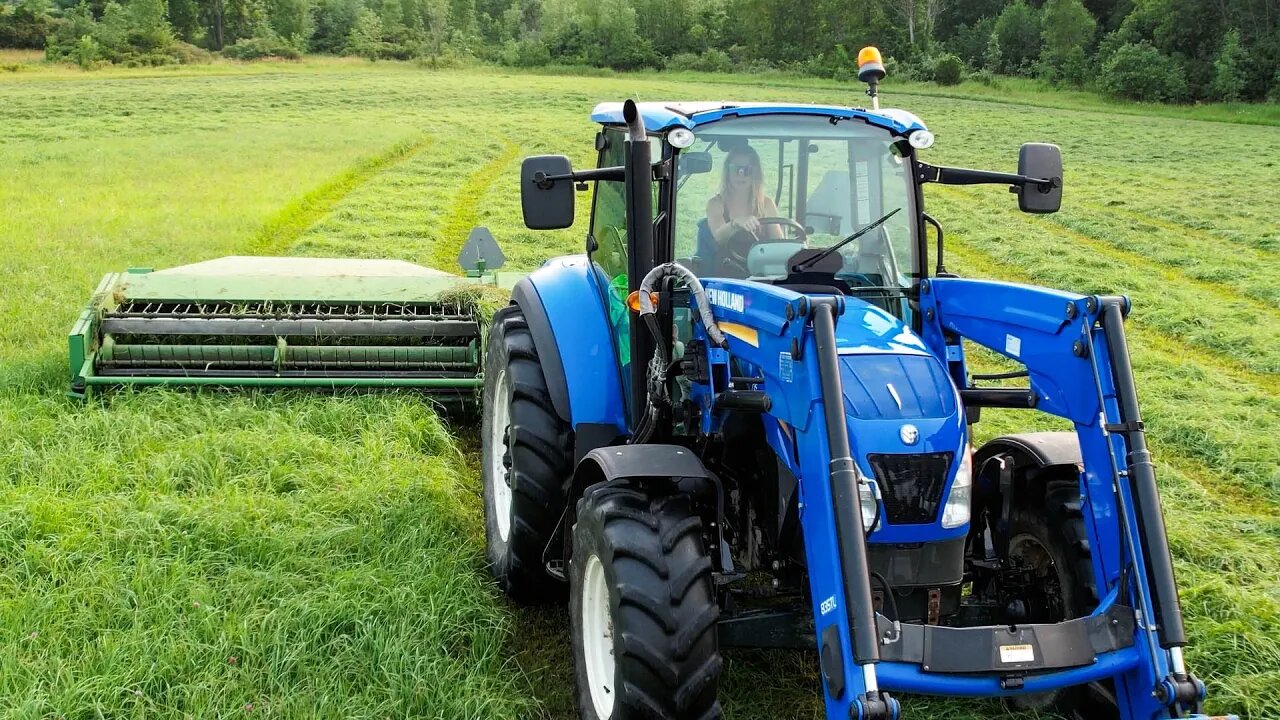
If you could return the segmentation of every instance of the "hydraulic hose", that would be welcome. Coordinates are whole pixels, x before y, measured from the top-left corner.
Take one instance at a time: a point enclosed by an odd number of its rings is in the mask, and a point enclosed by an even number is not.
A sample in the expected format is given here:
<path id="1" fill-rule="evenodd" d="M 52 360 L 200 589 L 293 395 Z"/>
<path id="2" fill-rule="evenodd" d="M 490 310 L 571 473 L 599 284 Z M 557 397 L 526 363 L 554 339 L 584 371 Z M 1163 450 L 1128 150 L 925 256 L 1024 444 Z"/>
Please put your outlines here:
<path id="1" fill-rule="evenodd" d="M 675 276 L 687 285 L 693 297 L 695 306 L 709 338 L 717 347 L 725 347 L 726 339 L 715 320 L 704 288 L 697 276 L 685 267 L 675 262 L 668 262 L 655 267 L 642 279 L 639 290 L 640 317 L 651 316 L 657 312 L 653 304 L 651 294 L 665 276 Z"/>

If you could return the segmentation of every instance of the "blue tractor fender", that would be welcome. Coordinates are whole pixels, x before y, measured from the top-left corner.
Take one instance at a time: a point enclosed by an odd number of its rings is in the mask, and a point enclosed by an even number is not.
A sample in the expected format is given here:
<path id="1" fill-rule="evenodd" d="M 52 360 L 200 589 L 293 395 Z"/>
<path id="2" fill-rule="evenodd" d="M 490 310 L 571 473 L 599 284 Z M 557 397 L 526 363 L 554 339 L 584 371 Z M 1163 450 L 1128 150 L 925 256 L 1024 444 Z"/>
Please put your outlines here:
<path id="1" fill-rule="evenodd" d="M 516 284 L 511 298 L 523 311 L 537 351 L 556 413 L 574 429 L 579 438 L 575 459 L 580 459 L 590 448 L 602 445 L 627 432 L 625 402 L 617 353 L 607 309 L 611 290 L 606 280 L 585 255 L 554 258 Z M 585 435 L 598 439 L 584 444 Z"/>
<path id="2" fill-rule="evenodd" d="M 1080 467 L 1083 462 L 1077 433 L 1066 431 L 1037 432 L 1003 436 L 990 440 L 975 452 L 975 465 L 997 455 L 1012 455 L 1018 467 L 1033 467 L 1040 469 L 1058 466 Z"/>
<path id="3" fill-rule="evenodd" d="M 999 467 L 990 462 L 998 458 L 1010 463 L 1009 476 L 1014 484 L 1014 495 L 1024 497 L 1023 493 L 1032 498 L 1042 497 L 1043 487 L 1035 479 L 1052 471 L 1077 475 L 1083 471 L 1083 457 L 1076 433 L 1065 431 L 1025 433 L 998 437 L 987 442 L 974 453 L 973 469 L 975 477 L 975 502 L 982 502 L 984 498 L 999 495 Z"/>

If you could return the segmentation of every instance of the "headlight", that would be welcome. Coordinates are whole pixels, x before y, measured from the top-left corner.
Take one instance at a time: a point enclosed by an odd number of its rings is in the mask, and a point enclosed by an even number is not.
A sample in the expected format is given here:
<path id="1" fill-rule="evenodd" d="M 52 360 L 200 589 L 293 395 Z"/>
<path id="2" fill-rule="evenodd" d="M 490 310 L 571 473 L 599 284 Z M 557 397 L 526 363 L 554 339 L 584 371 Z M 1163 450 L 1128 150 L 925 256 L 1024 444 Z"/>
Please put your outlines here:
<path id="1" fill-rule="evenodd" d="M 870 532 L 877 528 L 881 521 L 879 510 L 879 495 L 878 486 L 872 481 L 864 477 L 859 473 L 858 487 L 864 532 Z"/>
<path id="2" fill-rule="evenodd" d="M 970 521 L 971 503 L 972 473 L 972 457 L 971 448 L 967 445 L 962 449 L 960 464 L 943 512 L 941 524 L 943 528 L 955 528 L 966 524 Z"/>

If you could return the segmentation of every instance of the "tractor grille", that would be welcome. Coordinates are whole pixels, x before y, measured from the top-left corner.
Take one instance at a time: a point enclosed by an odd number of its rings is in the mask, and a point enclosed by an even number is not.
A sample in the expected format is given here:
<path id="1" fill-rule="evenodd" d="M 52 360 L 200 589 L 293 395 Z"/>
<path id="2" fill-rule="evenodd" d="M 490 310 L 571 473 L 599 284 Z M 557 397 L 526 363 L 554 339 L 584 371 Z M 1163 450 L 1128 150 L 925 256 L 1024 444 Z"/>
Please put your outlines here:
<path id="1" fill-rule="evenodd" d="M 949 469 L 953 456 L 952 451 L 920 454 L 869 454 L 868 458 L 881 491 L 888 520 L 890 524 L 926 524 L 934 522 L 937 518 L 942 494 L 946 484 Z"/>

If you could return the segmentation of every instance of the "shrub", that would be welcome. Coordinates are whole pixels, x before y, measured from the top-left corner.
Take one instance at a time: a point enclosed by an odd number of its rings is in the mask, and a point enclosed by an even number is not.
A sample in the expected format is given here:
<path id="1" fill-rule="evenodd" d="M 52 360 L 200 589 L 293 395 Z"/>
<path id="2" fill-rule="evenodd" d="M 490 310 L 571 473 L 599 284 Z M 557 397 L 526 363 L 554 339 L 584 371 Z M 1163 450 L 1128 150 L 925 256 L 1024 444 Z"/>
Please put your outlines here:
<path id="1" fill-rule="evenodd" d="M 778 69 L 766 59 L 761 58 L 757 58 L 734 64 L 736 71 L 749 74 L 758 74 L 774 72 Z"/>
<path id="2" fill-rule="evenodd" d="M 698 54 L 690 52 L 680 52 L 673 55 L 666 59 L 664 65 L 664 69 L 675 72 L 690 70 L 695 69 L 695 65 L 699 62 L 699 58 Z"/>
<path id="3" fill-rule="evenodd" d="M 1180 64 L 1146 43 L 1130 44 L 1119 47 L 1104 64 L 1100 72 L 1099 83 L 1103 90 L 1113 95 L 1148 102 L 1180 101 L 1186 98 L 1188 90 L 1186 79 Z"/>
<path id="4" fill-rule="evenodd" d="M 697 56 L 694 65 L 694 69 L 707 72 L 730 73 L 734 69 L 732 60 L 727 53 L 722 50 L 716 49 L 710 49 Z"/>
<path id="5" fill-rule="evenodd" d="M 272 57 L 293 60 L 301 59 L 301 53 L 294 47 L 279 37 L 271 36 L 240 39 L 234 44 L 223 49 L 222 55 L 228 58 L 241 61 L 249 61 Z"/>
<path id="6" fill-rule="evenodd" d="M 205 64 L 212 62 L 213 56 L 209 51 L 191 44 L 175 40 L 166 50 L 171 62 L 184 65 Z"/>
<path id="7" fill-rule="evenodd" d="M 101 57 L 101 48 L 96 40 L 91 35 L 84 35 L 79 40 L 75 46 L 72 56 L 78 66 L 84 69 L 91 69 L 95 67 Z"/>
<path id="8" fill-rule="evenodd" d="M 1083 48 L 1077 47 L 1068 51 L 1063 58 L 1061 66 L 1057 72 L 1058 79 L 1071 85 L 1080 86 L 1087 84 L 1092 80 L 1096 71 L 1096 62 L 1087 56 Z"/>
<path id="9" fill-rule="evenodd" d="M 1003 88 L 1003 84 L 998 76 L 986 68 L 969 74 L 968 79 L 987 87 L 998 89 Z"/>
<path id="10" fill-rule="evenodd" d="M 962 81 L 965 69 L 964 64 L 958 56 L 949 53 L 945 53 L 934 59 L 932 70 L 932 78 L 934 82 L 946 86 L 957 85 Z"/>
<path id="11" fill-rule="evenodd" d="M 520 40 L 510 40 L 503 44 L 499 60 L 501 64 L 512 67 L 521 67 L 526 68 L 547 66 L 551 61 L 550 49 L 543 42 L 530 38 L 525 38 Z"/>

